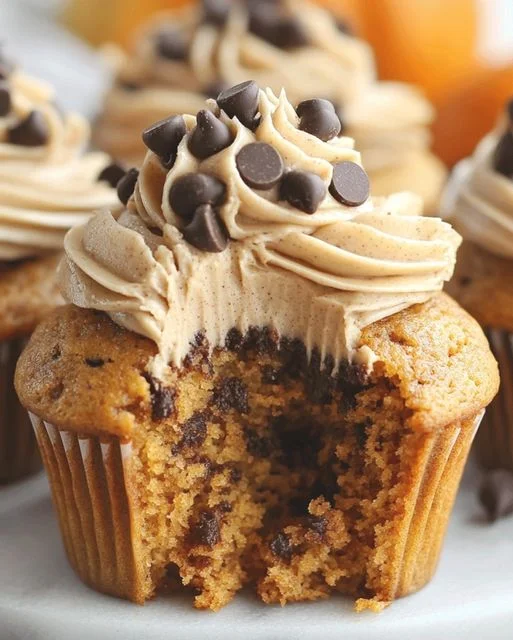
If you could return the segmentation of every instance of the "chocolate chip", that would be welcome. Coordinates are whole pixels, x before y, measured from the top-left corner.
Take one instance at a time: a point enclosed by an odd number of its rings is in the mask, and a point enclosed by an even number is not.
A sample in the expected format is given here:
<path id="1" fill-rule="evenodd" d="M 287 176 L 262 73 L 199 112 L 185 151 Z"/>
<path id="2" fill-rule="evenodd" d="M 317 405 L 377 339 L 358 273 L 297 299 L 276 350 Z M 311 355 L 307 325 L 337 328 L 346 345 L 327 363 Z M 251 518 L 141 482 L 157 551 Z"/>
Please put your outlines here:
<path id="1" fill-rule="evenodd" d="M 42 113 L 38 111 L 32 111 L 26 118 L 12 128 L 8 129 L 7 138 L 9 143 L 22 146 L 35 147 L 44 145 L 48 142 L 49 132 L 46 121 Z"/>
<path id="2" fill-rule="evenodd" d="M 370 188 L 368 176 L 365 172 L 358 164 L 348 161 L 344 161 L 335 165 L 334 164 L 332 181 L 330 187 L 330 192 L 338 201 L 347 206 L 358 206 L 365 202 L 369 196 Z"/>
<path id="3" fill-rule="evenodd" d="M 221 205 L 224 201 L 226 196 L 226 188 L 225 184 L 213 176 L 201 173 L 190 173 L 182 176 L 175 181 L 169 193 L 169 202 L 175 214 L 187 221 L 191 221 L 195 213 L 199 206 L 208 204 L 214 207 Z"/>
<path id="4" fill-rule="evenodd" d="M 105 360 L 100 358 L 87 358 L 86 357 L 85 362 L 89 367 L 94 368 L 99 368 L 105 365 Z"/>
<path id="5" fill-rule="evenodd" d="M 205 22 L 211 24 L 218 26 L 222 26 L 226 23 L 230 10 L 230 0 L 202 0 L 203 16 Z"/>
<path id="6" fill-rule="evenodd" d="M 219 522 L 218 521 L 216 515 L 213 511 L 207 510 L 209 511 L 204 511 L 200 514 L 197 522 L 191 527 L 190 536 L 191 542 L 196 545 L 204 545 L 212 548 L 219 543 L 221 539 Z"/>
<path id="7" fill-rule="evenodd" d="M 4 116 L 8 115 L 11 110 L 12 103 L 11 102 L 11 96 L 9 88 L 6 82 L 0 81 L 0 116 Z"/>
<path id="8" fill-rule="evenodd" d="M 203 94 L 209 98 L 216 100 L 221 92 L 228 88 L 228 84 L 224 81 L 218 80 L 205 87 L 203 90 Z"/>
<path id="9" fill-rule="evenodd" d="M 213 394 L 213 403 L 223 411 L 234 409 L 242 414 L 247 414 L 249 410 L 247 386 L 238 377 L 232 377 L 221 380 L 220 384 L 215 387 Z"/>
<path id="10" fill-rule="evenodd" d="M 238 170 L 244 182 L 254 189 L 263 190 L 269 189 L 276 185 L 282 177 L 284 171 L 284 167 L 282 159 L 278 152 L 269 144 L 261 142 L 251 143 L 242 148 L 237 155 L 236 162 Z"/>
<path id="11" fill-rule="evenodd" d="M 284 176 L 280 186 L 280 200 L 285 200 L 294 207 L 306 213 L 311 214 L 316 212 L 320 204 L 326 196 L 327 190 L 325 183 L 318 175 L 309 172 L 291 171 Z"/>
<path id="12" fill-rule="evenodd" d="M 301 23 L 293 16 L 287 14 L 279 2 L 256 2 L 251 4 L 249 8 L 250 16 L 249 28 L 252 33 L 278 47 L 285 49 L 295 48 L 304 46 L 308 44 L 308 38 Z"/>
<path id="13" fill-rule="evenodd" d="M 261 377 L 262 383 L 267 384 L 278 384 L 280 381 L 282 373 L 280 369 L 276 369 L 271 365 L 264 365 L 262 368 L 262 373 Z"/>
<path id="14" fill-rule="evenodd" d="M 173 453 L 177 453 L 180 448 L 187 447 L 200 447 L 206 439 L 207 431 L 207 414 L 203 411 L 197 411 L 188 420 L 183 423 L 182 428 L 182 437 L 179 444 L 173 449 Z"/>
<path id="15" fill-rule="evenodd" d="M 513 472 L 503 469 L 499 469 L 489 472 L 486 476 L 480 488 L 479 495 L 479 499 L 487 514 L 490 521 L 493 522 L 503 517 L 513 514 Z"/>
<path id="16" fill-rule="evenodd" d="M 297 113 L 300 118 L 300 123 L 299 127 L 301 130 L 311 134 L 324 141 L 329 141 L 338 135 L 341 130 L 341 123 L 334 106 L 330 101 L 322 99 L 314 99 L 301 102 L 297 108 Z"/>
<path id="17" fill-rule="evenodd" d="M 231 145 L 233 138 L 229 128 L 222 122 L 211 112 L 207 110 L 203 110 L 197 113 L 197 124 L 192 133 L 189 140 L 189 148 L 192 154 L 197 158 L 204 159 L 209 157 Z"/>
<path id="18" fill-rule="evenodd" d="M 117 163 L 112 163 L 106 167 L 102 170 L 98 176 L 97 180 L 107 182 L 112 188 L 116 188 L 121 179 L 125 176 L 126 172 L 124 167 Z"/>
<path id="19" fill-rule="evenodd" d="M 165 168 L 171 168 L 175 160 L 178 147 L 186 132 L 186 125 L 183 116 L 172 116 L 155 123 L 143 131 L 142 136 L 143 141 L 147 148 L 158 156 Z"/>
<path id="20" fill-rule="evenodd" d="M 258 124 L 257 114 L 259 106 L 259 88 L 255 81 L 248 81 L 230 88 L 220 93 L 217 99 L 218 106 L 231 118 L 237 117 L 242 124 L 250 129 L 254 130 Z"/>
<path id="21" fill-rule="evenodd" d="M 513 178 L 513 132 L 508 131 L 500 137 L 492 158 L 493 166 L 497 172 L 509 178 Z"/>
<path id="22" fill-rule="evenodd" d="M 138 170 L 132 167 L 117 184 L 117 194 L 120 201 L 125 205 L 126 205 L 133 194 L 135 189 L 139 174 Z"/>
<path id="23" fill-rule="evenodd" d="M 326 532 L 327 528 L 327 522 L 326 517 L 308 516 L 306 521 L 307 527 L 313 531 L 321 537 L 323 537 Z"/>
<path id="24" fill-rule="evenodd" d="M 158 421 L 169 418 L 173 413 L 175 409 L 175 395 L 172 389 L 166 386 L 158 379 L 148 374 L 144 376 L 148 382 L 150 387 L 150 391 L 152 411 L 152 421 Z"/>
<path id="25" fill-rule="evenodd" d="M 194 214 L 192 221 L 183 229 L 183 234 L 186 241 L 190 244 L 198 249 L 211 253 L 218 253 L 224 251 L 228 245 L 229 236 L 223 224 L 218 215 L 211 205 L 207 204 L 199 206 Z"/>
<path id="26" fill-rule="evenodd" d="M 271 541 L 269 546 L 273 554 L 280 559 L 287 560 L 287 561 L 291 559 L 293 552 L 292 546 L 290 540 L 287 535 L 280 531 Z"/>
<path id="27" fill-rule="evenodd" d="M 169 60 L 182 60 L 187 59 L 188 49 L 187 43 L 182 33 L 173 29 L 167 29 L 156 34 L 155 39 L 155 49 L 159 57 Z"/>
<path id="28" fill-rule="evenodd" d="M 249 454 L 257 458 L 268 458 L 271 452 L 271 443 L 269 439 L 258 435 L 256 431 L 248 427 L 244 429 L 244 433 L 246 442 L 246 448 Z"/>

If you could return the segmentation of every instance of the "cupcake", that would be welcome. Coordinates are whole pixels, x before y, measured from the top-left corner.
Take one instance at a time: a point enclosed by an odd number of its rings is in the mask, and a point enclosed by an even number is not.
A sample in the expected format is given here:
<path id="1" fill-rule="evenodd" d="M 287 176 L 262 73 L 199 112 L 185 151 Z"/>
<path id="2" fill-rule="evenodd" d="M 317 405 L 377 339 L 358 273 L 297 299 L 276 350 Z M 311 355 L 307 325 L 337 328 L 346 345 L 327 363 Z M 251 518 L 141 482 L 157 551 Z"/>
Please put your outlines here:
<path id="1" fill-rule="evenodd" d="M 358 609 L 376 609 L 425 585 L 433 575 L 467 453 L 484 411 L 498 387 L 497 367 L 480 326 L 440 289 L 453 271 L 460 236 L 442 219 L 422 217 L 418 197 L 403 193 L 374 201 L 369 195 L 369 181 L 351 139 L 337 135 L 337 114 L 322 100 L 310 101 L 297 114 L 284 92 L 278 97 L 250 82 L 228 89 L 195 116 L 172 116 L 149 127 L 142 135 L 148 150 L 139 175 L 123 179 L 118 188 L 127 206 L 118 215 L 105 211 L 67 234 L 59 281 L 69 306 L 57 310 L 36 330 L 18 364 L 16 386 L 23 405 L 30 411 L 49 477 L 68 557 L 77 574 L 94 589 L 142 603 L 171 583 L 194 587 L 196 607 L 218 610 L 249 582 L 266 604 L 321 599 L 336 591 L 355 597 Z"/>
<path id="2" fill-rule="evenodd" d="M 4 59 L 0 65 L 0 240 L 0 416 L 0 484 L 25 476 L 38 467 L 37 449 L 29 421 L 16 398 L 13 386 L 15 364 L 26 340 L 39 321 L 62 301 L 57 285 L 55 273 L 65 234 L 73 225 L 85 222 L 95 208 L 116 206 L 116 192 L 109 182 L 115 172 L 105 153 L 83 153 L 89 138 L 88 124 L 77 114 L 62 115 L 55 104 L 53 90 L 45 84 L 10 66 Z"/>
<path id="3" fill-rule="evenodd" d="M 450 292 L 478 319 L 484 328 L 501 369 L 502 391 L 490 407 L 485 423 L 476 442 L 476 452 L 485 469 L 513 469 L 513 274 L 513 103 L 510 103 L 496 130 L 485 137 L 477 147 L 473 156 L 461 162 L 456 168 L 443 199 L 443 212 L 461 232 L 464 238 L 455 278 L 451 284 Z"/>
<path id="4" fill-rule="evenodd" d="M 142 31 L 131 53 L 127 54 L 114 50 L 112 58 L 117 80 L 108 95 L 95 133 L 97 144 L 115 156 L 139 166 L 146 152 L 137 132 L 150 124 L 171 114 L 201 110 L 205 95 L 215 98 L 222 88 L 251 79 L 278 92 L 284 86 L 293 105 L 318 96 L 329 99 L 337 105 L 345 134 L 356 139 L 376 194 L 387 195 L 404 189 L 413 190 L 424 197 L 427 211 L 435 211 L 446 174 L 445 166 L 429 150 L 431 140 L 429 128 L 433 118 L 433 108 L 415 88 L 401 83 L 377 82 L 372 52 L 368 45 L 351 34 L 345 24 L 337 23 L 330 13 L 308 2 L 287 1 L 254 3 L 240 1 L 235 3 L 205 0 L 198 5 L 157 15 Z"/>

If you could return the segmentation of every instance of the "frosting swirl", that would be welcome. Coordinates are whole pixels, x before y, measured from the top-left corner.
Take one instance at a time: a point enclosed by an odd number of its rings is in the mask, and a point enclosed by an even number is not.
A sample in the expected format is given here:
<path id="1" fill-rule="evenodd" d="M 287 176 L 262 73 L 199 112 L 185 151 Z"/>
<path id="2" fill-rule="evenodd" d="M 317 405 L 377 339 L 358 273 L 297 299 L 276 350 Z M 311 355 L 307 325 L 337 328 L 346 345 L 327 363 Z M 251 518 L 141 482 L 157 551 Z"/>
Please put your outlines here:
<path id="1" fill-rule="evenodd" d="M 501 124 L 498 131 L 490 133 L 478 145 L 473 156 L 462 161 L 458 164 L 446 189 L 442 202 L 442 215 L 454 222 L 465 238 L 479 245 L 485 249 L 501 257 L 513 258 L 513 183 L 511 179 L 497 171 L 494 166 L 494 155 L 500 138 Z"/>
<path id="2" fill-rule="evenodd" d="M 211 100 L 207 106 L 231 132 L 232 140 L 224 149 L 202 160 L 190 150 L 197 118 L 184 116 L 187 133 L 179 144 L 173 166 L 168 171 L 153 152 L 147 154 L 133 195 L 126 210 L 117 217 L 105 212 L 66 235 L 65 248 L 67 256 L 61 267 L 61 281 L 65 297 L 76 305 L 107 311 L 116 322 L 157 342 L 160 354 L 155 366 L 181 362 L 197 332 L 204 332 L 211 346 L 223 345 L 226 334 L 233 326 L 244 332 L 251 326 L 271 326 L 284 336 L 301 338 L 310 352 L 314 347 L 338 360 L 350 357 L 371 363 L 373 354 L 355 352 L 360 328 L 432 296 L 452 274 L 460 238 L 446 222 L 422 217 L 420 199 L 404 192 L 386 199 L 365 198 L 358 206 L 344 206 L 333 192 L 335 170 L 339 163 L 359 164 L 360 158 L 349 138 L 337 136 L 325 142 L 300 128 L 300 119 L 283 92 L 278 99 L 270 90 L 260 92 L 258 99 L 259 124 L 254 131 L 242 125 L 238 117 L 230 118 Z M 212 175 L 226 186 L 225 198 L 216 211 L 230 239 L 227 249 L 217 254 L 199 250 L 185 239 L 183 215 L 174 210 L 172 189 L 185 176 L 193 174 Z M 283 200 L 278 186 L 260 191 L 249 186 L 236 161 L 242 149 L 257 142 L 278 151 L 286 170 L 314 174 L 325 184 L 325 197 L 310 215 Z"/>
<path id="3" fill-rule="evenodd" d="M 3 96 L 8 102 L 0 121 L 0 261 L 9 261 L 33 257 L 61 249 L 66 232 L 73 226 L 86 221 L 95 209 L 115 207 L 117 200 L 115 190 L 106 182 L 98 180 L 99 173 L 109 164 L 109 158 L 103 153 L 83 153 L 89 139 L 89 124 L 78 114 L 62 115 L 53 102 L 53 90 L 46 84 L 15 70 L 2 85 Z"/>

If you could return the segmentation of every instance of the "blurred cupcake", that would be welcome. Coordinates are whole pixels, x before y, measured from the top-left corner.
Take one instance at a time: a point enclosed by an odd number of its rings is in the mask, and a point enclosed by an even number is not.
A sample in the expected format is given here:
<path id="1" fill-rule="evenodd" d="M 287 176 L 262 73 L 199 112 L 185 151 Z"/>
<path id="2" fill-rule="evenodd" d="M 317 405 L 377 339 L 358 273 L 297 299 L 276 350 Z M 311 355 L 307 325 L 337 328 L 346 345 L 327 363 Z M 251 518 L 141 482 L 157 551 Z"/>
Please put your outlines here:
<path id="1" fill-rule="evenodd" d="M 172 116 L 149 127 L 142 136 L 149 150 L 136 181 L 134 172 L 118 185 L 126 209 L 114 216 L 105 211 L 68 233 L 59 278 L 69 306 L 58 310 L 38 327 L 18 364 L 16 386 L 24 405 L 30 410 L 49 477 L 68 556 L 78 575 L 94 589 L 142 603 L 174 579 L 195 589 L 195 606 L 216 610 L 228 603 L 244 584 L 253 583 L 266 604 L 316 600 L 337 591 L 359 598 L 357 609 L 377 609 L 426 585 L 435 571 L 452 506 L 469 448 L 484 411 L 498 387 L 497 367 L 480 326 L 440 289 L 452 274 L 460 238 L 447 222 L 422 216 L 419 197 L 404 193 L 375 201 L 369 195 L 369 180 L 351 140 L 340 135 L 336 111 L 319 98 L 296 109 L 285 98 L 247 82 L 228 89 L 195 115 Z"/>
<path id="2" fill-rule="evenodd" d="M 453 222 L 465 239 L 459 254 L 458 266 L 449 290 L 480 322 L 485 329 L 493 351 L 499 363 L 503 389 L 490 407 L 484 424 L 476 443 L 476 449 L 482 465 L 488 469 L 513 469 L 513 102 L 510 102 L 496 130 L 484 138 L 477 147 L 473 156 L 459 163 L 444 195 L 442 206 L 444 215 Z"/>
<path id="3" fill-rule="evenodd" d="M 5 483 L 28 474 L 38 466 L 35 443 L 28 418 L 17 401 L 13 385 L 14 368 L 21 349 L 35 326 L 49 311 L 62 302 L 56 284 L 55 271 L 66 233 L 73 225 L 85 222 L 96 208 L 116 206 L 116 193 L 111 183 L 121 175 L 119 168 L 112 166 L 104 153 L 83 153 L 89 141 L 89 125 L 77 114 L 63 115 L 55 105 L 53 91 L 49 86 L 15 69 L 3 59 L 0 63 L 0 224 L 0 399 L 0 482 Z"/>
<path id="4" fill-rule="evenodd" d="M 345 134 L 354 138 L 362 154 L 376 194 L 383 195 L 406 189 L 415 190 L 424 197 L 428 212 L 435 209 L 446 173 L 444 165 L 430 152 L 430 125 L 433 119 L 433 110 L 427 101 L 413 87 L 396 83 L 376 83 L 373 54 L 368 45 L 351 34 L 346 25 L 336 21 L 330 13 L 308 2 L 287 0 L 272 3 L 216 2 L 206 1 L 184 10 L 158 14 L 142 31 L 132 52 L 127 55 L 116 49 L 110 49 L 117 80 L 107 97 L 95 134 L 98 145 L 115 156 L 137 165 L 142 161 L 144 150 L 138 131 L 152 123 L 173 113 L 194 112 L 200 109 L 205 96 L 216 97 L 222 88 L 251 79 L 278 92 L 285 86 L 289 100 L 295 105 L 310 98 L 321 96 L 334 102 L 339 108 Z"/>

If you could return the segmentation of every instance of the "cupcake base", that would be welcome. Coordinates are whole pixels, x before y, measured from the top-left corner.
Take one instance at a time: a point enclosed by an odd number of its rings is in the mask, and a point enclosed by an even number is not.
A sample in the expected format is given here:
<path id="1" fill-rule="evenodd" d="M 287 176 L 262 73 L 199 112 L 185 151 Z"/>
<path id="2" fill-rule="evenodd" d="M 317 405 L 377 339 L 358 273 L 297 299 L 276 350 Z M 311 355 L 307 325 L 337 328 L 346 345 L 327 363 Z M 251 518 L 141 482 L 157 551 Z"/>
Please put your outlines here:
<path id="1" fill-rule="evenodd" d="M 489 329 L 485 331 L 489 340 L 492 351 L 498 362 L 501 376 L 501 387 L 498 394 L 489 407 L 481 429 L 476 439 L 475 449 L 479 462 L 483 468 L 488 470 L 503 469 L 513 470 L 513 334 L 499 329 Z"/>
<path id="2" fill-rule="evenodd" d="M 19 402 L 14 386 L 14 374 L 17 361 L 26 343 L 28 338 L 19 338 L 11 340 L 0 342 L 0 484 L 6 484 L 20 479 L 36 471 L 41 467 L 41 463 L 37 445 L 27 413 Z"/>
<path id="3" fill-rule="evenodd" d="M 96 590 L 142 604 L 167 582 L 161 574 L 157 584 L 149 568 L 142 523 L 141 496 L 137 494 L 136 471 L 138 464 L 133 446 L 116 438 L 83 437 L 60 429 L 31 414 L 32 421 L 49 479 L 66 551 L 71 565 L 82 580 Z M 357 610 L 369 609 L 378 610 L 393 600 L 421 589 L 432 577 L 435 572 L 453 503 L 470 446 L 482 418 L 482 414 L 462 423 L 450 425 L 439 434 L 426 435 L 416 453 L 409 477 L 392 488 L 402 505 L 396 517 L 378 526 L 375 547 L 371 552 L 367 566 L 368 575 L 347 581 L 340 567 L 333 572 L 340 578 L 332 587 L 351 596 L 363 595 L 361 579 L 377 585 L 381 580 L 384 590 L 379 598 L 370 595 L 357 600 Z M 279 535 L 273 538 L 256 542 L 252 553 L 268 563 L 267 572 L 257 565 L 252 579 L 257 579 L 259 596 L 267 603 L 292 601 L 289 584 L 297 575 L 297 565 L 290 557 L 287 544 L 281 545 Z M 303 524 L 296 524 L 283 529 L 287 539 L 310 544 L 299 560 L 305 562 L 319 556 L 319 543 L 314 534 L 305 536 Z M 310 506 L 310 522 L 327 524 L 328 528 L 337 524 L 336 511 L 321 500 Z M 335 532 L 342 550 L 349 539 L 343 524 Z M 384 571 L 382 554 L 388 554 L 387 567 Z M 305 596 L 304 592 L 296 600 L 313 599 Z M 197 566 L 198 559 L 191 557 L 191 562 Z"/>

